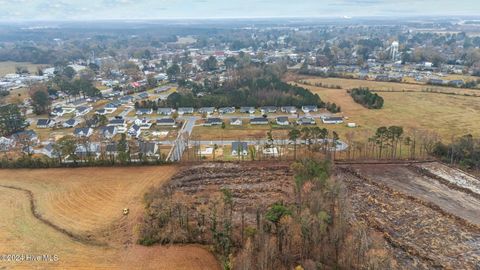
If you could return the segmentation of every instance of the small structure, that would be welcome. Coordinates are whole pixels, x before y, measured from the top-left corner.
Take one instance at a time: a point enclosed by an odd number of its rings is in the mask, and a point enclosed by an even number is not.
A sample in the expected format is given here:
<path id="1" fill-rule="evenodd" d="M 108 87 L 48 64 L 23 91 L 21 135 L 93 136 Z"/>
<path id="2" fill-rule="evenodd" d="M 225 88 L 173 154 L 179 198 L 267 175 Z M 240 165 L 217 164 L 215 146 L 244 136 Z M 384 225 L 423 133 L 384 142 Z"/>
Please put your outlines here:
<path id="1" fill-rule="evenodd" d="M 277 107 L 273 106 L 263 106 L 265 107 L 261 107 L 260 110 L 262 114 L 272 113 L 276 113 L 277 111 Z"/>
<path id="2" fill-rule="evenodd" d="M 357 127 L 356 123 L 347 123 L 347 127 L 352 128 L 356 128 Z"/>
<path id="3" fill-rule="evenodd" d="M 158 156 L 158 145 L 154 142 L 145 142 L 141 141 L 140 143 L 139 141 L 139 153 L 141 154 L 149 157 Z"/>
<path id="4" fill-rule="evenodd" d="M 152 108 L 139 108 L 138 110 L 137 108 L 136 114 L 139 115 L 149 115 L 153 113 L 153 112 Z"/>
<path id="5" fill-rule="evenodd" d="M 339 124 L 344 122 L 343 119 L 343 117 L 325 117 L 321 119 L 324 124 Z"/>
<path id="6" fill-rule="evenodd" d="M 248 146 L 247 142 L 232 142 L 232 148 L 231 155 L 234 156 L 247 156 L 248 154 Z"/>

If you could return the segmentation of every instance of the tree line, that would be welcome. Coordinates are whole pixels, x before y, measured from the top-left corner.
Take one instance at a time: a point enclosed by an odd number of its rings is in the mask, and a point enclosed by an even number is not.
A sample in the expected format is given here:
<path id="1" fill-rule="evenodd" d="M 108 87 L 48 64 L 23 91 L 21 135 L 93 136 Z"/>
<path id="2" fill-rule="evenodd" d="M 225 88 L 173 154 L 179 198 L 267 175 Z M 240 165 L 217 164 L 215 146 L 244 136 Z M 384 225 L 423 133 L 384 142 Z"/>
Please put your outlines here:
<path id="1" fill-rule="evenodd" d="M 383 107 L 384 103 L 384 99 L 376 93 L 372 93 L 369 89 L 370 88 L 354 88 L 349 91 L 350 94 L 354 101 L 369 109 L 380 109 Z"/>

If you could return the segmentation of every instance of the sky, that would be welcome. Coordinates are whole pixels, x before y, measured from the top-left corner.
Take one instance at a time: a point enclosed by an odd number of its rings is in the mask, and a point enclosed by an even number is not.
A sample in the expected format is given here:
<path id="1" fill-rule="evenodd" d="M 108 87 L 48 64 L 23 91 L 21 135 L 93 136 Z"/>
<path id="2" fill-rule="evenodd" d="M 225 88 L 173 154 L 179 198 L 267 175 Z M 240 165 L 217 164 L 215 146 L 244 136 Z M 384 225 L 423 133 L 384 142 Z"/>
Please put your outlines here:
<path id="1" fill-rule="evenodd" d="M 202 19 L 213 18 L 262 18 L 285 17 L 354 17 L 377 16 L 402 16 L 469 15 L 480 15 L 480 0 L 338 0 L 185 0 L 0 0 L 0 21 L 46 20 L 105 20 L 118 19 L 122 20 L 196 18 Z"/>

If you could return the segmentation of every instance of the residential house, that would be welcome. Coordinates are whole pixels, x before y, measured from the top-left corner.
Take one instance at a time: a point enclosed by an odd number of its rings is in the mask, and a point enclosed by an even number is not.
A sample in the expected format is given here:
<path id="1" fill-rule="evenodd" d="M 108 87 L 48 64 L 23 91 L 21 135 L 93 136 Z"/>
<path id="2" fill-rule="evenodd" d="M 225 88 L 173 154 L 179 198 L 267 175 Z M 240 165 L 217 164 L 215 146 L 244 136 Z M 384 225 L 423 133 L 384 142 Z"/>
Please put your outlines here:
<path id="1" fill-rule="evenodd" d="M 66 128 L 72 128 L 78 125 L 79 123 L 78 119 L 72 118 L 68 120 L 63 123 L 63 127 Z"/>
<path id="2" fill-rule="evenodd" d="M 235 126 L 241 126 L 243 123 L 241 118 L 231 118 L 230 121 L 230 125 Z"/>
<path id="3" fill-rule="evenodd" d="M 122 104 L 126 104 L 131 102 L 135 99 L 131 96 L 124 96 L 120 98 L 119 101 Z"/>
<path id="4" fill-rule="evenodd" d="M 203 107 L 201 108 L 197 111 L 201 114 L 205 114 L 210 115 L 214 113 L 215 112 L 215 108 L 213 107 Z"/>
<path id="5" fill-rule="evenodd" d="M 50 128 L 54 126 L 55 125 L 55 121 L 51 119 L 38 119 L 36 124 L 37 128 Z"/>
<path id="6" fill-rule="evenodd" d="M 154 142 L 146 142 L 140 141 L 139 144 L 139 153 L 145 156 L 151 157 L 155 156 L 159 156 L 158 149 L 158 145 Z"/>
<path id="7" fill-rule="evenodd" d="M 221 114 L 228 114 L 235 113 L 235 107 L 221 107 L 223 108 L 219 108 L 218 111 Z"/>
<path id="8" fill-rule="evenodd" d="M 85 106 L 81 106 L 76 108 L 76 115 L 77 117 L 86 115 L 87 114 L 92 110 L 92 107 Z"/>
<path id="9" fill-rule="evenodd" d="M 255 109 L 254 107 L 250 107 L 246 106 L 248 107 L 240 107 L 240 110 L 238 110 L 242 113 L 254 114 L 256 110 Z"/>
<path id="10" fill-rule="evenodd" d="M 125 119 L 112 119 L 108 124 L 108 126 L 115 126 L 117 128 L 117 132 L 120 133 L 125 133 L 127 130 L 127 125 Z"/>
<path id="11" fill-rule="evenodd" d="M 248 154 L 248 143 L 246 142 L 232 142 L 232 146 L 231 155 L 234 156 L 247 156 Z"/>
<path id="12" fill-rule="evenodd" d="M 60 117 L 64 115 L 65 113 L 66 112 L 62 109 L 64 108 L 59 107 L 55 107 L 51 112 L 51 115 Z"/>
<path id="13" fill-rule="evenodd" d="M 142 131 L 140 126 L 139 126 L 135 124 L 133 124 L 128 131 L 128 134 L 132 136 L 133 137 L 138 138 L 140 135 Z"/>
<path id="14" fill-rule="evenodd" d="M 223 124 L 223 120 L 219 118 L 207 118 L 205 121 L 204 126 L 208 126 L 221 125 Z"/>
<path id="15" fill-rule="evenodd" d="M 107 144 L 105 148 L 105 154 L 108 156 L 112 156 L 116 157 L 118 154 L 118 147 L 117 143 L 109 143 L 111 144 Z"/>
<path id="16" fill-rule="evenodd" d="M 267 118 L 261 117 L 258 117 L 250 119 L 250 124 L 253 125 L 265 125 L 269 124 L 269 122 Z"/>
<path id="17" fill-rule="evenodd" d="M 137 96 L 137 99 L 140 100 L 147 99 L 149 96 L 147 92 L 141 92 L 143 93 L 139 93 Z"/>
<path id="18" fill-rule="evenodd" d="M 119 106 L 119 104 L 117 103 L 115 103 L 111 102 L 113 103 L 109 103 L 104 106 L 104 111 L 105 109 L 106 114 L 110 114 L 116 111 Z"/>
<path id="19" fill-rule="evenodd" d="M 101 115 L 106 115 L 107 113 L 108 112 L 104 109 L 99 109 L 95 111 L 96 114 Z"/>
<path id="20" fill-rule="evenodd" d="M 103 138 L 104 137 L 106 139 L 110 139 L 112 138 L 118 133 L 117 128 L 116 126 L 103 126 L 105 127 L 101 127 L 99 131 Z"/>
<path id="21" fill-rule="evenodd" d="M 281 107 L 281 112 L 293 114 L 296 114 L 297 112 L 297 108 L 293 106 L 285 106 Z"/>
<path id="22" fill-rule="evenodd" d="M 158 108 L 157 113 L 157 114 L 161 115 L 165 115 L 168 116 L 172 114 L 173 113 L 173 109 L 171 108 Z"/>
<path id="23" fill-rule="evenodd" d="M 189 114 L 193 114 L 194 112 L 194 108 L 192 107 L 179 107 L 177 111 L 179 115 Z"/>
<path id="24" fill-rule="evenodd" d="M 176 127 L 176 121 L 172 118 L 160 118 L 162 119 L 157 119 L 156 124 L 158 126 L 163 126 Z"/>
<path id="25" fill-rule="evenodd" d="M 147 130 L 151 128 L 152 124 L 149 119 L 145 118 L 141 119 L 136 119 L 134 122 L 134 124 L 138 125 L 143 130 Z"/>
<path id="26" fill-rule="evenodd" d="M 318 111 L 318 107 L 317 106 L 313 106 L 313 105 L 311 106 L 302 106 L 302 111 L 305 113 L 317 112 Z"/>
<path id="27" fill-rule="evenodd" d="M 79 144 L 76 146 L 75 155 L 80 158 L 82 159 L 87 158 L 98 158 L 100 155 L 100 144 L 98 143 L 89 143 L 87 144 Z"/>
<path id="28" fill-rule="evenodd" d="M 77 137 L 90 137 L 93 133 L 93 129 L 91 128 L 85 127 L 87 128 L 76 128 L 74 131 L 74 135 Z"/>
<path id="29" fill-rule="evenodd" d="M 48 144 L 40 150 L 40 154 L 41 153 L 50 158 L 58 158 L 60 153 L 58 153 L 54 146 L 54 143 L 50 143 Z"/>
<path id="30" fill-rule="evenodd" d="M 0 137 L 0 151 L 8 151 L 12 149 L 15 145 L 15 141 L 14 139 L 10 139 L 5 137 Z"/>
<path id="31" fill-rule="evenodd" d="M 302 125 L 315 125 L 316 123 L 315 119 L 312 117 L 301 117 L 297 120 L 297 124 Z"/>
<path id="32" fill-rule="evenodd" d="M 322 122 L 326 124 L 339 124 L 344 122 L 343 119 L 343 117 L 324 117 L 323 119 L 322 117 Z"/>
<path id="33" fill-rule="evenodd" d="M 290 124 L 288 118 L 289 117 L 277 117 L 276 120 L 276 124 L 282 126 L 288 126 Z"/>
<path id="34" fill-rule="evenodd" d="M 265 107 L 261 107 L 260 110 L 262 114 L 272 113 L 276 113 L 277 111 L 277 107 L 273 106 L 263 106 Z"/>
<path id="35" fill-rule="evenodd" d="M 39 143 L 40 141 L 35 131 L 31 130 L 24 130 L 26 131 L 21 131 L 16 133 L 12 135 L 12 137 L 15 141 L 16 142 L 21 142 L 28 141 L 33 145 L 35 145 Z"/>
<path id="36" fill-rule="evenodd" d="M 152 108 L 139 108 L 138 110 L 137 108 L 136 114 L 139 115 L 149 115 L 153 113 L 153 112 Z"/>

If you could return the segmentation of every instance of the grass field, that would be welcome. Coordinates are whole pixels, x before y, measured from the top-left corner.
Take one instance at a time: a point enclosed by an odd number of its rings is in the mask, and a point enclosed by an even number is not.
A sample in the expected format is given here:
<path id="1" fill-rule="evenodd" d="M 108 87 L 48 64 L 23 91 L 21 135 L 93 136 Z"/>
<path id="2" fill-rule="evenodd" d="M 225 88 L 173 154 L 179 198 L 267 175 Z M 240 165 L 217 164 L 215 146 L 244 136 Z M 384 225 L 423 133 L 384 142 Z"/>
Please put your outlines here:
<path id="1" fill-rule="evenodd" d="M 36 74 L 38 66 L 39 67 L 45 67 L 48 65 L 31 64 L 33 63 L 23 62 L 14 62 L 8 61 L 6 62 L 0 62 L 0 76 L 3 76 L 7 74 L 15 73 L 16 71 L 16 67 L 26 67 L 31 74 Z"/>
<path id="2" fill-rule="evenodd" d="M 385 92 L 379 93 L 385 100 L 384 108 L 377 110 L 369 110 L 354 102 L 345 89 L 330 89 L 301 85 L 319 94 L 322 100 L 336 103 L 341 106 L 344 116 L 348 117 L 347 122 L 353 122 L 361 127 L 354 130 L 350 129 L 343 125 L 336 125 L 333 129 L 344 135 L 348 132 L 354 131 L 361 136 L 370 136 L 378 127 L 383 126 L 398 125 L 408 129 L 416 129 L 428 131 L 436 133 L 446 140 L 450 140 L 452 136 L 461 136 L 470 133 L 476 135 L 480 135 L 480 98 L 457 95 L 449 95 L 433 93 L 411 92 Z M 351 80 L 342 80 L 346 83 L 348 82 L 349 87 L 355 87 L 355 83 L 362 83 L 365 81 Z M 410 87 L 409 84 L 403 87 Z"/>
<path id="3" fill-rule="evenodd" d="M 143 215 L 143 194 L 153 186 L 163 184 L 178 170 L 173 166 L 158 166 L 137 168 L 94 168 L 31 170 L 0 170 L 0 244 L 0 254 L 18 253 L 23 254 L 54 254 L 59 256 L 59 262 L 44 262 L 26 263 L 0 262 L 0 267 L 40 268 L 83 269 L 101 268 L 112 269 L 219 269 L 217 262 L 213 255 L 200 246 L 145 247 L 136 245 L 136 227 Z M 37 216 L 33 215 L 28 194 L 25 190 L 31 191 Z M 129 208 L 130 212 L 128 216 L 124 216 L 122 212 L 124 208 Z M 20 190 L 11 187 L 25 189 Z"/>
<path id="4" fill-rule="evenodd" d="M 383 82 L 362 80 L 351 79 L 335 78 L 315 78 L 313 79 L 302 79 L 314 84 L 317 83 L 322 83 L 328 85 L 338 85 L 345 89 L 350 89 L 358 87 L 367 87 L 373 90 L 390 91 L 420 92 L 427 89 L 433 89 L 436 91 L 444 93 L 450 93 L 475 95 L 480 96 L 480 90 L 476 89 L 468 89 L 448 87 L 443 87 L 423 84 Z"/>

